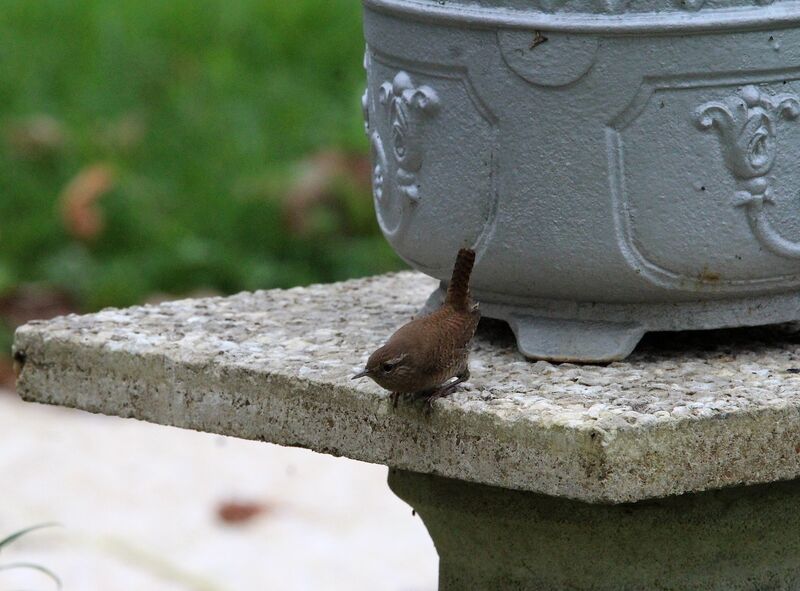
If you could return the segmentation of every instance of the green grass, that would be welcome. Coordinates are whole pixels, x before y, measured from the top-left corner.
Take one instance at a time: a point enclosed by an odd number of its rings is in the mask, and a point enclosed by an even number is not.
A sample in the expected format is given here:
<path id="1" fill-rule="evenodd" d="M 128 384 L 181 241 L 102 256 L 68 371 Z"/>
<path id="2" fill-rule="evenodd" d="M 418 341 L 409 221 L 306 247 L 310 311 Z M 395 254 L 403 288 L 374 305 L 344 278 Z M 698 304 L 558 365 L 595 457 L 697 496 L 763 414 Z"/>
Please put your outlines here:
<path id="1" fill-rule="evenodd" d="M 35 571 L 41 574 L 52 582 L 59 591 L 62 587 L 61 580 L 49 569 L 39 564 L 28 562 L 12 562 L 10 563 L 0 563 L 0 576 L 3 571 L 20 570 L 30 570 Z M 56 524 L 40 524 L 17 531 L 0 540 L 0 551 L 17 541 L 19 539 L 34 531 L 54 526 Z"/>
<path id="2" fill-rule="evenodd" d="M 83 310 L 134 304 L 157 292 L 184 294 L 203 287 L 225 292 L 329 281 L 402 267 L 378 232 L 366 190 L 351 183 L 336 183 L 333 198 L 307 212 L 313 222 L 305 235 L 293 234 L 284 222 L 281 203 L 293 177 L 294 162 L 323 149 L 365 153 L 359 99 L 363 84 L 360 3 L 349 0 L 169 0 L 36 0 L 6 0 L 0 13 L 0 126 L 6 139 L 0 147 L 0 294 L 23 282 L 43 282 L 72 293 Z M 57 197 L 70 180 L 87 165 L 108 164 L 115 172 L 115 185 L 96 204 L 105 219 L 104 230 L 89 240 L 72 237 L 63 222 Z M 16 139 L 32 117 L 51 116 L 64 138 L 28 149 Z"/>

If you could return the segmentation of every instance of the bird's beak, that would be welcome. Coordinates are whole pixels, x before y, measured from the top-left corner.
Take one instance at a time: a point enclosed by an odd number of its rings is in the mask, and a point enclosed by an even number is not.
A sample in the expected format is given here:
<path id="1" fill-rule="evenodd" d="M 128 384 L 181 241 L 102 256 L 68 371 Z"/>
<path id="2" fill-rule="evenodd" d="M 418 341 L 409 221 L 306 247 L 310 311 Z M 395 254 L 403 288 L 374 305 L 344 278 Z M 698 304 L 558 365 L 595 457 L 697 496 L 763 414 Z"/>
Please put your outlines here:
<path id="1" fill-rule="evenodd" d="M 368 369 L 366 369 L 362 371 L 351 377 L 352 380 L 361 378 L 366 376 L 370 373 Z"/>

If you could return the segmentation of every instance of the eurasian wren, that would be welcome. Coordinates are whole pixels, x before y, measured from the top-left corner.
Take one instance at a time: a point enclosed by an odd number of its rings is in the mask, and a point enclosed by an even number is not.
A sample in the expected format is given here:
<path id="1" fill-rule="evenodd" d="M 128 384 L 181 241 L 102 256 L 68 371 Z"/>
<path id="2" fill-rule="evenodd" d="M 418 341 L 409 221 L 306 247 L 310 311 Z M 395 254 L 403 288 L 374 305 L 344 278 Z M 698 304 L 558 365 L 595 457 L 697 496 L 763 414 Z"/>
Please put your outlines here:
<path id="1" fill-rule="evenodd" d="M 364 370 L 351 378 L 369 377 L 381 386 L 392 392 L 392 402 L 395 407 L 401 394 L 413 394 L 426 400 L 426 408 L 430 411 L 432 400 L 451 394 L 458 385 L 469 378 L 468 360 L 470 343 L 479 321 L 480 313 L 477 306 L 472 303 L 469 293 L 469 280 L 476 254 L 470 249 L 461 249 L 458 253 L 444 303 L 440 308 L 428 315 L 414 319 L 397 330 L 386 343 L 371 354 Z"/>

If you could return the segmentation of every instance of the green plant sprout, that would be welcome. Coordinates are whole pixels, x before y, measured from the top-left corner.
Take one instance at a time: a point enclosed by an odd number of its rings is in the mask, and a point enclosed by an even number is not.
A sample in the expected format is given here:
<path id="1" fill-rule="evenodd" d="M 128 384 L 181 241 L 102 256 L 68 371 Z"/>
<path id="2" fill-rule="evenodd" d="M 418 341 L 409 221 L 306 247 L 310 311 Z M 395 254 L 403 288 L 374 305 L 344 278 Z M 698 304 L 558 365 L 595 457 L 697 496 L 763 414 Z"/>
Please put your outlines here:
<path id="1" fill-rule="evenodd" d="M 0 564 L 0 571 L 6 571 L 16 569 L 25 569 L 37 571 L 45 575 L 54 582 L 59 591 L 62 587 L 61 580 L 51 571 L 45 567 L 34 563 L 24 562 L 16 562 L 7 564 Z M 6 547 L 27 534 L 33 531 L 45 528 L 57 526 L 59 524 L 51 523 L 45 523 L 26 528 L 13 533 L 0 541 L 0 552 Z"/>

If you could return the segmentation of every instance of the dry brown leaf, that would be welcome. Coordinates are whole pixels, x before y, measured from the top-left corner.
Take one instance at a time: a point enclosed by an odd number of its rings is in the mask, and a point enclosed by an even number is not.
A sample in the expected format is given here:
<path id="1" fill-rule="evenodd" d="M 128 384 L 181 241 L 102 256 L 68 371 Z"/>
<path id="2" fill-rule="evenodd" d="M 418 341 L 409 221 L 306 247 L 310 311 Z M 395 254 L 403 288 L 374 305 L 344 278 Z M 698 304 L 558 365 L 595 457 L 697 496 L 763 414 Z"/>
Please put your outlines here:
<path id="1" fill-rule="evenodd" d="M 226 501 L 219 504 L 216 512 L 219 519 L 223 522 L 229 524 L 237 525 L 245 523 L 270 510 L 269 506 L 263 503 L 248 501 Z"/>
<path id="2" fill-rule="evenodd" d="M 81 240 L 91 240 L 100 234 L 105 226 L 102 214 L 97 205 L 98 200 L 115 185 L 115 172 L 108 164 L 97 163 L 89 166 L 80 171 L 64 188 L 59 199 L 61 208 L 63 222 L 68 232 L 74 237 Z"/>

